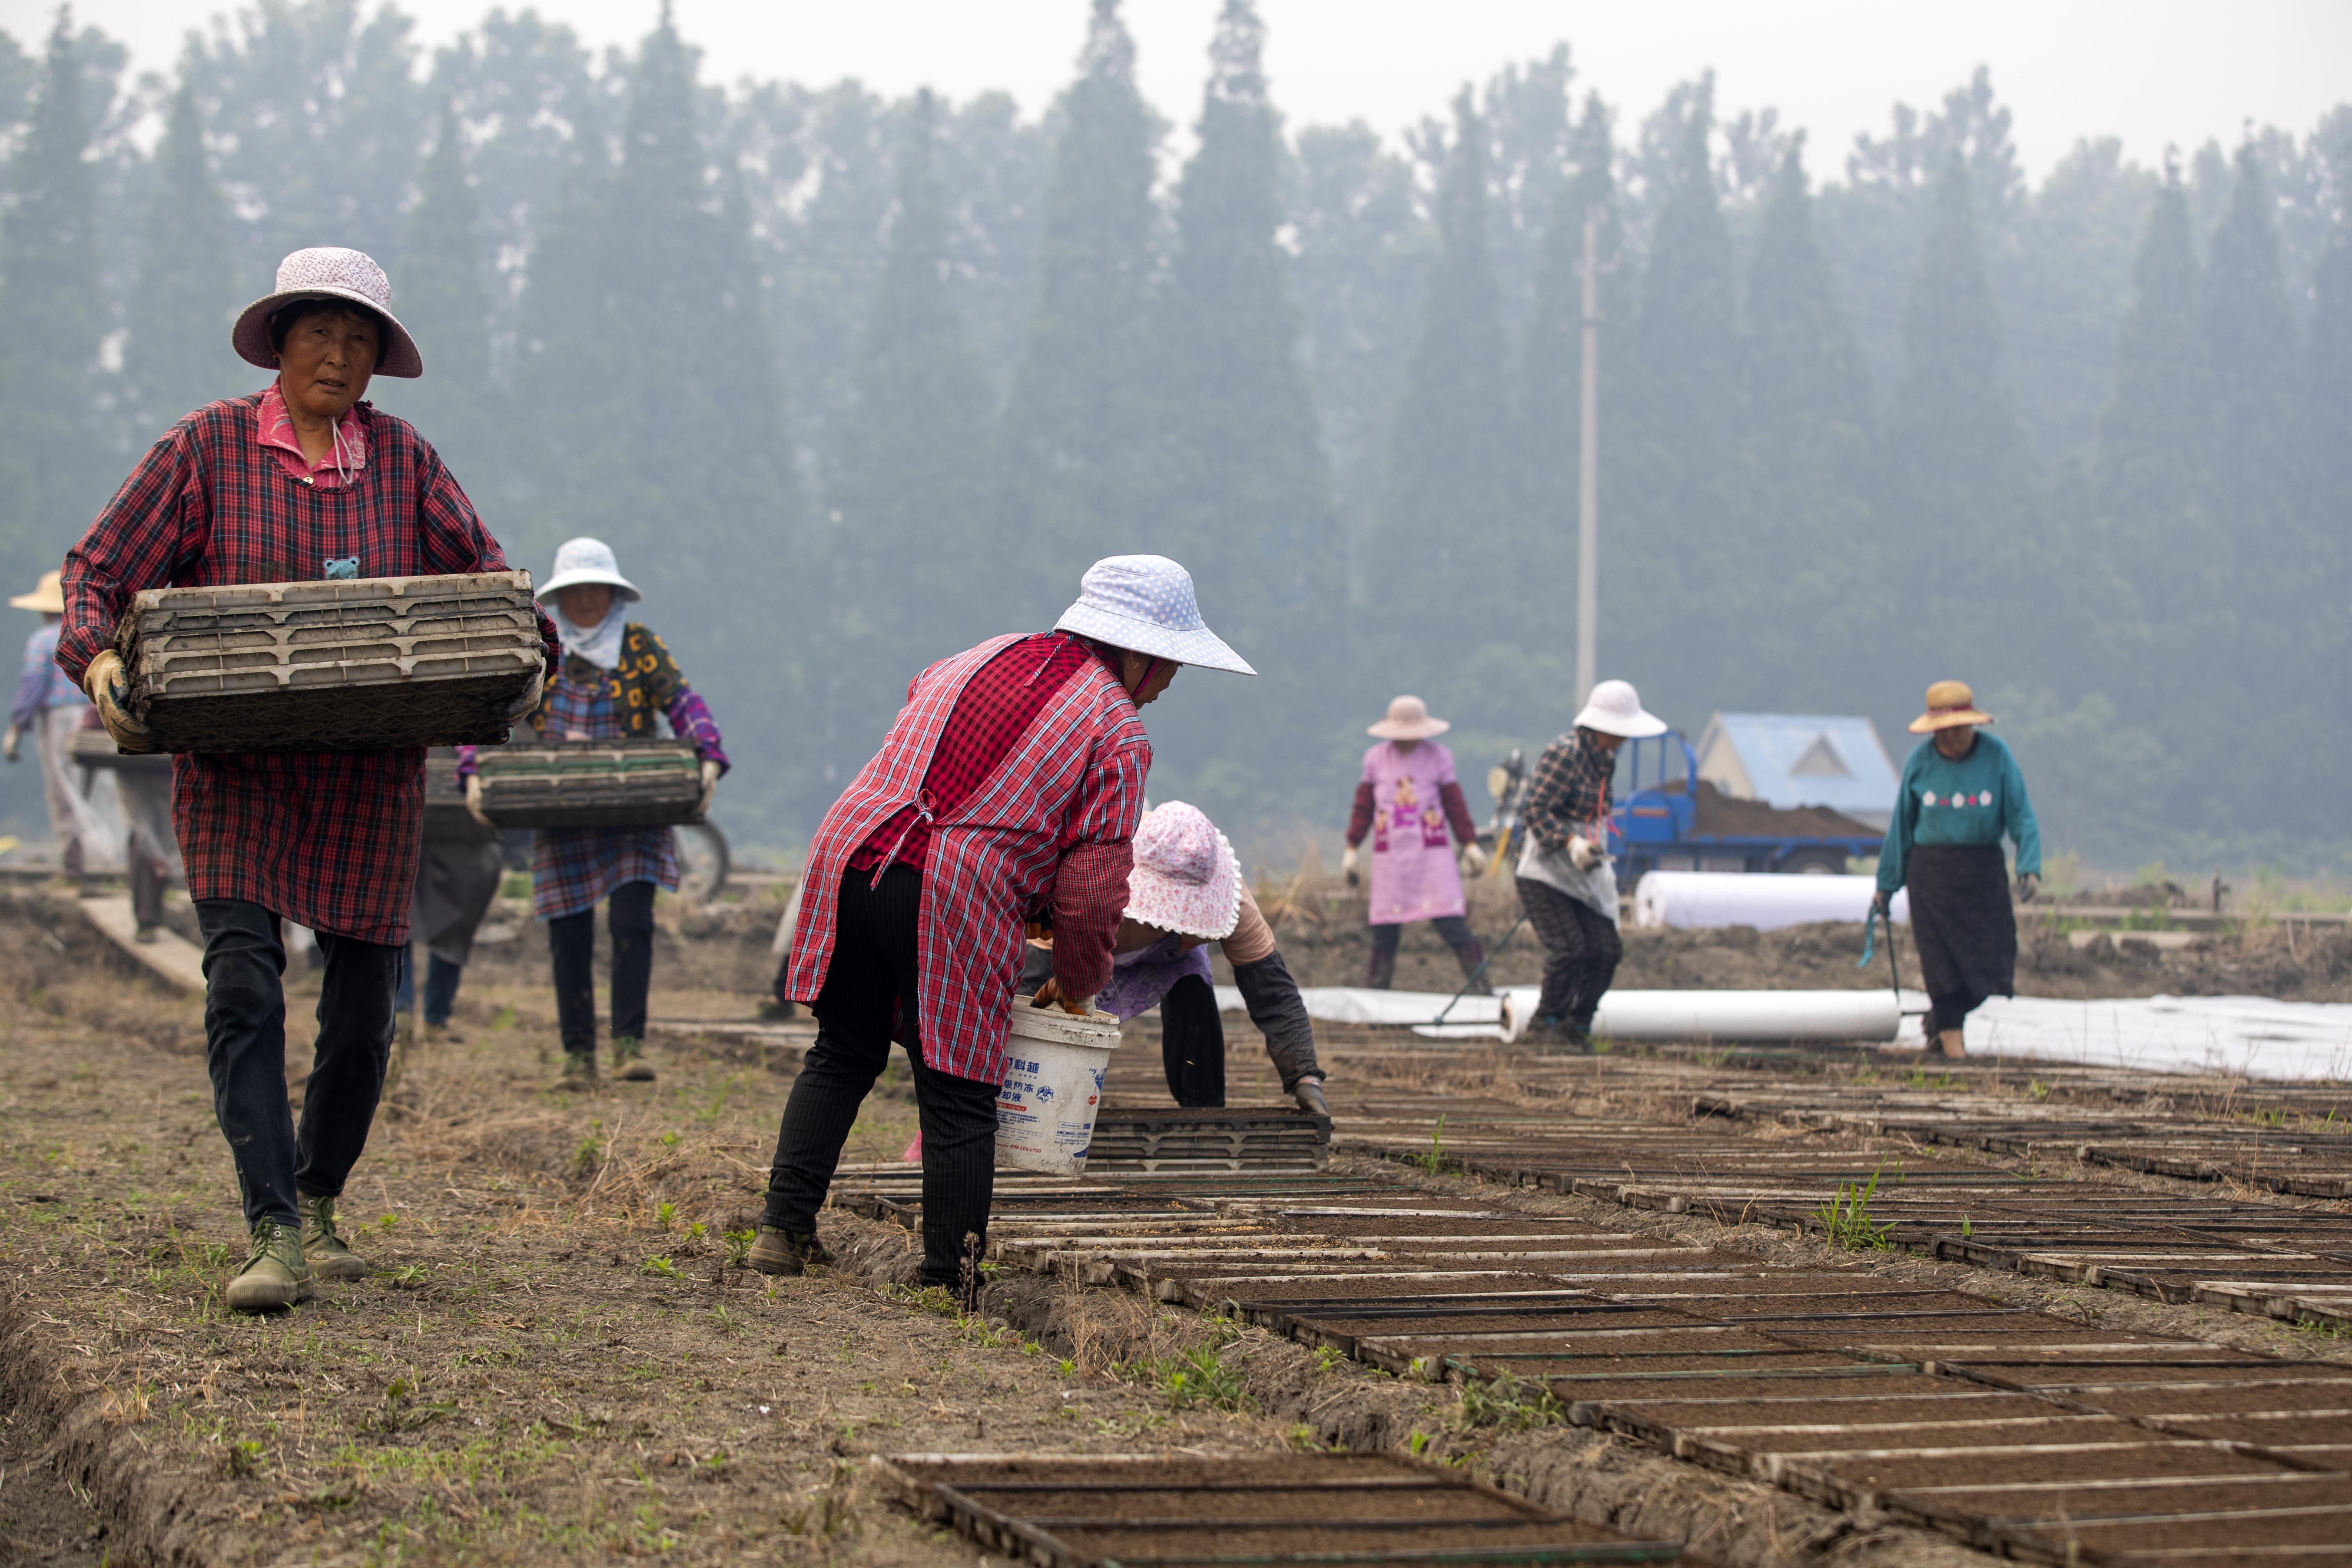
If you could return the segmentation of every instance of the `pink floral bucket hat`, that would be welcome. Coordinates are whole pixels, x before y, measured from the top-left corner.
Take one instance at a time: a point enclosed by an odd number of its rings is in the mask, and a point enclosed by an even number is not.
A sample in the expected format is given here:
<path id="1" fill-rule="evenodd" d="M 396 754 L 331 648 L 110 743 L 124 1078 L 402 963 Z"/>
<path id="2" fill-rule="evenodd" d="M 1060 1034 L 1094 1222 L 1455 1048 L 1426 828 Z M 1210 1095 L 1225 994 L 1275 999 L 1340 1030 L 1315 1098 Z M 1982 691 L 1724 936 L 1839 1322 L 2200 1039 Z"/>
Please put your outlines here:
<path id="1" fill-rule="evenodd" d="M 1237 858 L 1228 841 L 1202 812 L 1182 802 L 1167 802 L 1146 814 L 1135 835 L 1126 915 L 1146 925 L 1188 936 L 1219 940 L 1231 934 L 1238 921 L 1242 881 Z"/>

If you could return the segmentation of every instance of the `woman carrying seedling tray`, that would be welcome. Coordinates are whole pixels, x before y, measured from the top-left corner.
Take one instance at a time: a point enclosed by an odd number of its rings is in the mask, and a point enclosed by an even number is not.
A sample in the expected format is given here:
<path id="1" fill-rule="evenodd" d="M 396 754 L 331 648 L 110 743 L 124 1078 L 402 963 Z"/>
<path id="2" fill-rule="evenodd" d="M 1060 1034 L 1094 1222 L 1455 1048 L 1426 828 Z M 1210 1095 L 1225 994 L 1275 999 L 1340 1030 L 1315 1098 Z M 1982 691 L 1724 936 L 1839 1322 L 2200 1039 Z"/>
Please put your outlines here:
<path id="1" fill-rule="evenodd" d="M 611 1030 L 614 1075 L 622 1079 L 650 1082 L 656 1075 L 643 1055 L 656 888 L 677 890 L 680 879 L 672 828 L 663 827 L 557 827 L 534 830 L 533 912 L 548 923 L 566 1083 L 590 1083 L 596 1076 L 593 954 L 594 906 L 606 900 L 612 949 Z M 552 575 L 536 592 L 542 604 L 552 603 L 563 655 L 561 670 L 528 722 L 542 743 L 654 739 L 658 713 L 677 739 L 691 742 L 701 764 L 704 809 L 728 764 L 718 727 L 702 699 L 687 683 L 662 640 L 645 626 L 624 618 L 622 605 L 642 595 L 618 571 L 614 551 L 598 539 L 574 538 L 558 548 Z M 472 809 L 482 816 L 481 785 L 472 748 L 460 748 L 459 763 Z"/>
<path id="2" fill-rule="evenodd" d="M 425 773 L 422 747 L 392 750 L 181 754 L 174 759 L 173 820 L 205 945 L 206 1057 L 218 1121 L 235 1158 L 252 1247 L 224 1293 L 232 1310 L 285 1308 L 312 1294 L 314 1279 L 350 1279 L 367 1272 L 336 1233 L 335 1205 L 372 1126 L 394 1033 L 394 993 L 418 862 Z M 372 375 L 420 376 L 421 353 L 392 312 L 384 272 L 360 251 L 323 247 L 294 252 L 279 265 L 274 290 L 245 309 L 233 327 L 232 346 L 248 363 L 278 373 L 268 389 L 197 408 L 157 439 L 66 560 L 58 664 L 81 683 L 122 752 L 151 751 L 152 735 L 131 710 L 113 635 L 135 594 L 152 588 L 505 572 L 507 563 L 455 478 L 415 429 L 362 401 Z M 298 1129 L 286 1099 L 282 921 L 313 929 L 325 961 L 315 1048 Z M 538 706 L 540 675 L 501 718 Z M 554 628 L 540 626 L 552 664 Z"/>

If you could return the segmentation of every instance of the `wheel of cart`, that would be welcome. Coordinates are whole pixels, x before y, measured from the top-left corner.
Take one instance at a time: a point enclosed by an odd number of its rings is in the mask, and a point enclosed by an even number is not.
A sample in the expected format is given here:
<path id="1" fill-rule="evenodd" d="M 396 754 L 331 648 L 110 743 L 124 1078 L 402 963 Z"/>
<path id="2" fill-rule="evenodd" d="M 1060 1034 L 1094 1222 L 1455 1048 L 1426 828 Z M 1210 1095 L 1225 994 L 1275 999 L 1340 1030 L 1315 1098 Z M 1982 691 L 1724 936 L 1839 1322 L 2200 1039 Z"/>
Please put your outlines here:
<path id="1" fill-rule="evenodd" d="M 707 822 L 678 826 L 675 833 L 680 876 L 679 897 L 692 902 L 714 901 L 726 885 L 730 865 L 729 847 L 721 830 L 714 824 Z"/>

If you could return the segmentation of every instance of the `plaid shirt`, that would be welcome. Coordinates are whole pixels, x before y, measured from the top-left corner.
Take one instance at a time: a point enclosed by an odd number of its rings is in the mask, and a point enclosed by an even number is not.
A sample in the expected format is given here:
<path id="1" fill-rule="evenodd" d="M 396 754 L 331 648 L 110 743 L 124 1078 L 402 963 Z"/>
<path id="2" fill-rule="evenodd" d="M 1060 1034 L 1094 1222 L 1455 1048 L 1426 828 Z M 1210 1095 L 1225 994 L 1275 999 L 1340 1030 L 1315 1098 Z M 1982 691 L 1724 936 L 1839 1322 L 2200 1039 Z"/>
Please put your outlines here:
<path id="1" fill-rule="evenodd" d="M 1123 907 L 1130 841 L 1141 813 L 1151 750 L 1133 701 L 1100 661 L 1087 658 L 1037 714 L 1001 764 L 951 812 L 932 810 L 918 945 L 918 1017 L 926 1064 L 952 1077 L 1002 1083 L 1011 1002 L 1022 961 L 1024 920 L 1054 900 L 1058 933 L 1065 898 L 1073 910 Z M 790 999 L 814 1002 L 832 958 L 838 888 L 853 854 L 885 823 L 922 799 L 922 784 L 963 692 L 982 669 L 1022 637 L 999 637 L 929 668 L 916 681 L 882 748 L 830 808 L 811 844 L 784 988 Z"/>
<path id="2" fill-rule="evenodd" d="M 1588 824 L 1599 823 L 1605 829 L 1612 813 L 1614 753 L 1587 742 L 1580 732 L 1572 731 L 1557 738 L 1540 757 L 1523 807 L 1523 819 L 1528 835 L 1545 851 L 1564 855 L 1569 839 Z M 1598 841 L 1606 847 L 1606 831 Z"/>
<path id="3" fill-rule="evenodd" d="M 189 415 L 150 448 L 64 562 L 65 614 L 58 663 L 79 682 L 91 658 L 108 645 L 134 593 L 148 588 L 320 580 L 327 560 L 358 556 L 362 576 L 445 574 L 506 570 L 503 555 L 436 451 L 404 422 L 360 403 L 371 461 L 352 487 L 327 489 L 293 482 L 257 437 L 257 394 L 214 403 Z M 173 816 L 192 899 L 241 899 L 315 930 L 390 945 L 405 942 L 419 850 L 424 783 L 422 748 L 381 751 L 180 755 L 174 759 Z M 543 613 L 540 624 L 552 668 L 558 642 Z"/>
<path id="4" fill-rule="evenodd" d="M 1092 653 L 1074 637 L 1051 635 L 1033 639 L 1034 651 L 1018 642 L 992 658 L 971 678 L 955 704 L 925 774 L 919 797 L 886 820 L 848 859 L 851 868 L 870 869 L 894 860 L 921 869 L 929 847 L 931 819 L 952 811 L 996 768 L 1043 708 Z M 908 685 L 908 701 L 913 700 L 919 677 Z"/>
<path id="5" fill-rule="evenodd" d="M 680 881 L 671 827 L 629 828 L 543 828 L 533 835 L 533 913 L 541 920 L 553 920 L 591 909 L 624 883 L 648 880 L 674 892 Z M 620 704 L 607 689 L 602 673 L 592 668 L 592 680 L 583 683 L 562 677 L 548 685 L 545 712 L 548 731 L 565 739 L 580 737 L 592 741 L 625 738 L 630 731 Z"/>
<path id="6" fill-rule="evenodd" d="M 263 392 L 256 417 L 259 443 L 271 450 L 281 470 L 298 482 L 320 489 L 341 489 L 346 472 L 356 484 L 363 479 L 367 458 L 366 422 L 356 404 L 340 418 L 328 452 L 314 462 L 305 454 L 278 384 L 274 382 Z"/>

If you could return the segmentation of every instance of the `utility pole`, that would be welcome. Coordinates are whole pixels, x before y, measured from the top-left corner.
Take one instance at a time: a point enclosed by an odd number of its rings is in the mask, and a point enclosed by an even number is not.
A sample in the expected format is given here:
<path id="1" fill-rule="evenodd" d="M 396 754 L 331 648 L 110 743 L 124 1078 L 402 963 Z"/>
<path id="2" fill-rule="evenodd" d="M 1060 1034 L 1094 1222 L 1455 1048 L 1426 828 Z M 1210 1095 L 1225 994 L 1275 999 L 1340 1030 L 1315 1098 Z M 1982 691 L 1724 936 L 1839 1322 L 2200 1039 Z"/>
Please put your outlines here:
<path id="1" fill-rule="evenodd" d="M 1599 208 L 1593 205 L 1585 211 L 1583 234 L 1579 532 L 1576 618 L 1576 704 L 1580 710 L 1597 680 L 1598 432 L 1598 256 Z"/>

